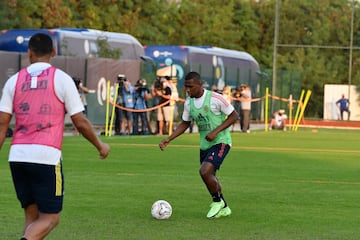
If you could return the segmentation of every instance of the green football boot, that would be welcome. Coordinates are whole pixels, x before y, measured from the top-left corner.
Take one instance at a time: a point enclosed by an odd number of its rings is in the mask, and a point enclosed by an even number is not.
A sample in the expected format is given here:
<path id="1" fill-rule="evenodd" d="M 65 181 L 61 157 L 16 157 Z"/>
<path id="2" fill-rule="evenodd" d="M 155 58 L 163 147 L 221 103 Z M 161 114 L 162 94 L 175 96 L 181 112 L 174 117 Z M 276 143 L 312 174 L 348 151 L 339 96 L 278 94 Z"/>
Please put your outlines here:
<path id="1" fill-rule="evenodd" d="M 232 212 L 230 208 L 229 207 L 229 206 L 222 208 L 219 212 L 215 217 L 216 218 L 224 217 L 229 216 L 230 216 Z"/>
<path id="2" fill-rule="evenodd" d="M 225 204 L 223 200 L 219 201 L 221 202 L 212 202 L 210 206 L 211 207 L 208 213 L 207 214 L 207 218 L 209 218 L 210 219 L 215 217 L 220 211 L 220 210 L 224 208 Z"/>

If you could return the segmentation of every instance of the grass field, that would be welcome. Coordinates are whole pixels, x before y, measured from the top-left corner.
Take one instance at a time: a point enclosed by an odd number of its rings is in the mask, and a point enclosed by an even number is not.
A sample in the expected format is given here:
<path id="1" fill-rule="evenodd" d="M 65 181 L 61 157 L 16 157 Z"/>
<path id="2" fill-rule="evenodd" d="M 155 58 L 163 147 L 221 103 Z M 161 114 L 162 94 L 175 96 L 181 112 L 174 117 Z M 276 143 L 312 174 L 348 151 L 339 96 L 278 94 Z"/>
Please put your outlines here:
<path id="1" fill-rule="evenodd" d="M 131 240 L 193 239 L 198 240 L 232 239 L 293 240 L 317 239 L 332 240 L 360 239 L 360 131 L 352 130 L 329 130 L 321 129 L 316 133 L 308 129 L 301 129 L 297 132 L 265 131 L 254 131 L 250 134 L 233 133 L 233 146 L 218 175 L 222 183 L 224 195 L 233 212 L 232 217 L 213 220 L 205 219 L 211 199 L 198 174 L 198 134 L 186 134 L 173 141 L 165 151 L 161 152 L 157 146 L 161 138 L 156 136 L 136 137 L 115 137 L 104 138 L 112 147 L 111 154 L 107 160 L 99 160 L 95 149 L 81 137 L 65 137 L 63 146 L 65 183 L 65 202 L 60 224 L 47 239 L 52 240 Z M 1 159 L 0 166 L 0 239 L 8 240 L 19 239 L 23 221 L 23 213 L 15 196 L 6 159 L 10 142 L 8 140 L 0 152 Z M 168 220 L 154 220 L 150 214 L 150 208 L 153 202 L 159 199 L 165 199 L 173 205 L 173 216 Z"/>

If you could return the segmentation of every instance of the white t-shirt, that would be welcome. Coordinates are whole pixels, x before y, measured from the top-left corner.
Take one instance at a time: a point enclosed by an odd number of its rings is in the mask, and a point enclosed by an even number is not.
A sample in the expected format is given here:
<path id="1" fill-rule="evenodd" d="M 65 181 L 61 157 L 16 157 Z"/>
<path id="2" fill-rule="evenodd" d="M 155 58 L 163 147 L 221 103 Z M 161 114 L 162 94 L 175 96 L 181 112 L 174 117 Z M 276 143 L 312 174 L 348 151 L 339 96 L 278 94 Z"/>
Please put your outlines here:
<path id="1" fill-rule="evenodd" d="M 242 95 L 244 99 L 245 100 L 241 101 L 241 109 L 246 110 L 251 110 L 251 93 L 250 89 L 247 89 L 247 88 L 241 92 Z"/>
<path id="2" fill-rule="evenodd" d="M 55 165 L 61 160 L 61 150 L 48 146 L 36 144 L 16 144 L 11 146 L 9 156 L 9 162 L 27 162 L 43 164 Z M 61 70 L 57 69 L 54 76 L 55 80 L 54 79 L 55 92 L 60 101 L 64 102 L 66 111 L 70 116 L 83 111 L 84 107 L 82 103 L 75 85 L 72 78 L 67 74 Z M 18 73 L 9 78 L 5 84 L 0 102 L 0 111 L 13 114 L 13 101 Z M 42 71 L 51 66 L 50 64 L 42 62 L 34 63 L 27 67 L 28 72 L 35 76 L 40 74 Z"/>
<path id="3" fill-rule="evenodd" d="M 221 94 L 214 92 L 213 93 L 210 102 L 212 112 L 217 115 L 224 113 L 225 115 L 229 115 L 234 111 L 234 107 L 229 103 L 224 98 Z M 185 121 L 191 121 L 190 108 L 190 97 L 187 97 L 187 98 L 184 105 L 184 110 L 182 116 L 182 120 Z M 199 98 L 194 98 L 194 103 L 195 107 L 199 108 L 202 106 L 205 99 L 206 93 L 206 92 L 210 90 L 204 90 L 204 91 L 203 95 Z"/>
<path id="4" fill-rule="evenodd" d="M 277 126 L 281 126 L 283 122 L 283 121 L 287 119 L 287 115 L 285 114 L 281 114 L 283 115 L 276 114 L 275 117 L 275 121 Z"/>

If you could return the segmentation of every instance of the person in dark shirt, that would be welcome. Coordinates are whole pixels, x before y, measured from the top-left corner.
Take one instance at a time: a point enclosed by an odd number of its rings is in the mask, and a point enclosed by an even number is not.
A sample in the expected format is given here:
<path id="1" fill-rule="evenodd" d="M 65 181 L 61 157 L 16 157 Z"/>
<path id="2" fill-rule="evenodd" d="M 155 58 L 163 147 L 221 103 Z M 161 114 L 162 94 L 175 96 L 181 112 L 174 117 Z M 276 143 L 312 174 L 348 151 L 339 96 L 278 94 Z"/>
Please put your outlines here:
<path id="1" fill-rule="evenodd" d="M 343 113 L 346 112 L 347 112 L 348 116 L 348 120 L 350 120 L 350 112 L 349 107 L 350 103 L 348 99 L 347 98 L 346 99 L 344 94 L 342 94 L 342 96 L 336 103 L 338 107 L 339 107 L 341 120 L 343 120 Z"/>

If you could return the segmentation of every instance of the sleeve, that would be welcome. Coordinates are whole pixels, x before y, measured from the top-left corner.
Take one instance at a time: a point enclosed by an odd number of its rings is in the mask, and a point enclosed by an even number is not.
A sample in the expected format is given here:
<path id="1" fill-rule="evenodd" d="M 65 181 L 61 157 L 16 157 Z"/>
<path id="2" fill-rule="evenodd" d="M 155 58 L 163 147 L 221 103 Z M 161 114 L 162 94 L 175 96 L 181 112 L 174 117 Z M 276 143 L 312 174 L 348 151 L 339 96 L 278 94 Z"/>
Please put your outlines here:
<path id="1" fill-rule="evenodd" d="M 213 112 L 216 114 L 224 113 L 226 115 L 230 115 L 234 110 L 234 109 L 233 105 L 228 102 L 222 95 L 217 93 L 213 93 L 211 99 L 211 103 Z"/>
<path id="2" fill-rule="evenodd" d="M 11 114 L 13 113 L 13 99 L 15 91 L 16 82 L 18 77 L 18 74 L 16 74 L 9 78 L 8 80 L 5 84 L 3 89 L 2 92 L 2 96 L 0 102 L 0 111 Z"/>
<path id="3" fill-rule="evenodd" d="M 221 103 L 221 112 L 222 112 L 226 115 L 230 115 L 234 110 L 234 109 L 233 105 L 228 103 L 229 102 L 225 102 L 228 104 L 224 104 L 222 101 Z"/>
<path id="4" fill-rule="evenodd" d="M 60 101 L 64 102 L 65 106 L 66 112 L 71 116 L 80 112 L 84 111 L 84 106 L 82 102 L 76 87 L 71 77 L 60 69 L 57 69 L 55 73 L 55 91 Z"/>
<path id="5" fill-rule="evenodd" d="M 182 116 L 182 120 L 185 121 L 191 121 L 192 119 L 190 113 L 190 100 L 191 99 L 187 98 L 184 104 L 184 110 Z"/>

